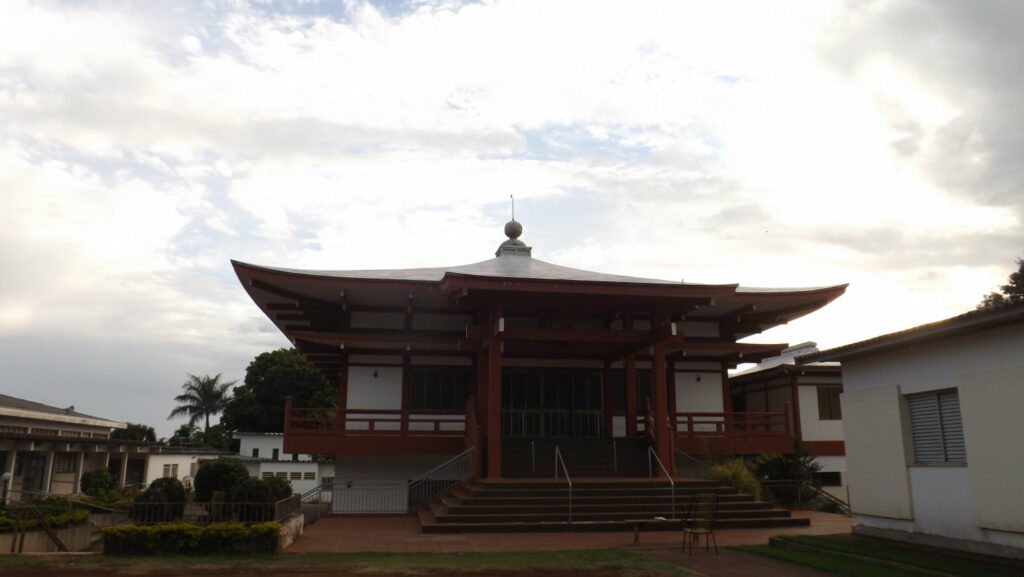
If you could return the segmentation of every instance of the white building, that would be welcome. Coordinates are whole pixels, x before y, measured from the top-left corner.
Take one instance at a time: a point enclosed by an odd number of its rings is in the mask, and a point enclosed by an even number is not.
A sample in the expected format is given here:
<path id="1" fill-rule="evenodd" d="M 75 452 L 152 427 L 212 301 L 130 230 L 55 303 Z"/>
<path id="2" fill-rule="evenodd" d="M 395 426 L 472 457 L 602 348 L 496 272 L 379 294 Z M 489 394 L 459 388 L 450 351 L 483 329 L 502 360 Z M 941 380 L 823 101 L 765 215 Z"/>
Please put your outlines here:
<path id="1" fill-rule="evenodd" d="M 120 486 L 142 483 L 146 476 L 146 458 L 153 448 L 146 442 L 110 439 L 112 429 L 126 429 L 126 424 L 76 412 L 73 406 L 61 408 L 0 394 L 0 473 L 11 473 L 7 489 L 9 499 L 19 499 L 26 494 L 72 494 L 80 492 L 81 475 L 85 472 L 100 469 L 110 469 Z"/>
<path id="2" fill-rule="evenodd" d="M 821 468 L 815 480 L 822 488 L 841 500 L 846 500 L 846 474 L 847 466 L 840 398 L 843 388 L 840 362 L 820 362 L 797 364 L 800 357 L 819 352 L 814 342 L 806 342 L 784 349 L 780 355 L 766 359 L 755 366 L 729 375 L 729 384 L 734 410 L 744 412 L 784 412 L 793 425 L 794 435 L 806 450 L 812 454 Z"/>
<path id="3" fill-rule="evenodd" d="M 1024 476 L 1024 457 L 1018 447 L 1024 431 L 1019 409 L 1024 405 L 1024 304 L 975 312 L 807 356 L 805 361 L 841 361 L 844 387 L 842 402 L 852 508 L 858 522 L 854 532 L 1024 559 L 1024 495 L 1020 481 Z"/>
<path id="4" fill-rule="evenodd" d="M 239 440 L 239 455 L 243 458 L 251 476 L 262 478 L 278 477 L 289 481 L 295 493 L 303 494 L 321 485 L 325 479 L 331 479 L 334 475 L 334 465 L 330 463 L 321 463 L 314 461 L 311 455 L 284 453 L 283 448 L 283 433 L 262 433 L 236 432 L 232 436 Z"/>

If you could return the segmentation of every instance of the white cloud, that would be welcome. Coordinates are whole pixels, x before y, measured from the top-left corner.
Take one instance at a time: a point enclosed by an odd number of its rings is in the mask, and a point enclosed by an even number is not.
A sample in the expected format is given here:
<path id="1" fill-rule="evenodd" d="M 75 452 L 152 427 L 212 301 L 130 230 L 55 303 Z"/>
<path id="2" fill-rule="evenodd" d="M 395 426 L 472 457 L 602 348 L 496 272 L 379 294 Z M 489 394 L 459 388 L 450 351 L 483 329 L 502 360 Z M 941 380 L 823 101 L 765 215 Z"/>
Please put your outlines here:
<path id="1" fill-rule="evenodd" d="M 973 61 L 974 20 L 946 18 L 939 8 L 911 5 L 911 19 L 894 8 L 811 1 L 786 4 L 649 1 L 628 4 L 536 1 L 416 2 L 403 14 L 358 1 L 340 5 L 208 4 L 139 5 L 11 3 L 0 24 L 0 263 L 17 274 L 0 279 L 0 336 L 60 333 L 66 339 L 108 339 L 129 334 L 159 358 L 168 403 L 185 372 L 226 371 L 223 364 L 282 342 L 231 277 L 228 258 L 311 269 L 434 266 L 483 260 L 498 243 L 512 193 L 535 255 L 567 265 L 652 277 L 776 286 L 852 283 L 849 294 L 821 313 L 780 330 L 790 340 L 835 344 L 965 310 L 1008 273 L 1022 228 L 1014 140 L 991 119 L 990 103 L 1011 102 L 1020 92 L 1008 75 L 984 74 L 984 66 L 933 65 L 920 55 L 938 51 L 950 62 Z M 1020 54 L 1019 40 L 1001 35 L 1000 54 Z"/>

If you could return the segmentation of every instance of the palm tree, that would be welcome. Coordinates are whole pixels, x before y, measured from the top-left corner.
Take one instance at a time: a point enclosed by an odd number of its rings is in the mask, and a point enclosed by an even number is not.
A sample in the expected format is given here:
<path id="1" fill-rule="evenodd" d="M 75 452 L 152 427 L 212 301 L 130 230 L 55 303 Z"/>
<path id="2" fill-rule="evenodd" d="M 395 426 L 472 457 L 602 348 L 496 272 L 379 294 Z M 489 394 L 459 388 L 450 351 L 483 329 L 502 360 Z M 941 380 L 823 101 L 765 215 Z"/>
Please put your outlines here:
<path id="1" fill-rule="evenodd" d="M 185 416 L 189 417 L 188 425 L 193 426 L 201 419 L 205 419 L 204 432 L 209 430 L 210 424 L 210 417 L 223 411 L 229 399 L 228 390 L 236 381 L 220 383 L 221 373 L 212 377 L 206 375 L 199 377 L 188 373 L 189 380 L 182 385 L 185 392 L 173 399 L 180 404 L 170 413 L 168 420 L 176 417 Z"/>

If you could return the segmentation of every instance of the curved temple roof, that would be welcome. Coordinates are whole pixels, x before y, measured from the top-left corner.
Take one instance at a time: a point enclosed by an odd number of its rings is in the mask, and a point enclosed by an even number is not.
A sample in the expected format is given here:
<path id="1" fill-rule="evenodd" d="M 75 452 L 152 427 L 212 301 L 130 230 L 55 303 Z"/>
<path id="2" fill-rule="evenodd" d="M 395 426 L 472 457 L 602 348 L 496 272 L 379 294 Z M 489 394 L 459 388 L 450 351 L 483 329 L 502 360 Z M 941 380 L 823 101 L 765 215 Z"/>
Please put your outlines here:
<path id="1" fill-rule="evenodd" d="M 236 274 L 254 301 L 297 347 L 326 354 L 324 347 L 403 350 L 461 351 L 466 342 L 484 334 L 494 315 L 530 316 L 547 319 L 530 330 L 514 323 L 500 338 L 518 342 L 505 352 L 529 356 L 531 350 L 554 354 L 556 350 L 590 358 L 605 356 L 626 346 L 642 348 L 654 338 L 673 343 L 675 352 L 702 357 L 756 360 L 779 352 L 785 345 L 743 344 L 738 340 L 815 311 L 844 293 L 846 285 L 788 289 L 740 287 L 736 284 L 701 284 L 609 274 L 562 266 L 531 258 L 531 248 L 512 237 L 498 248 L 496 258 L 465 265 L 427 268 L 362 270 L 303 270 L 260 266 L 232 260 Z M 358 313 L 404 315 L 406 320 L 390 329 L 360 328 L 347 316 Z M 447 315 L 451 324 L 460 318 L 461 326 L 432 331 L 420 327 L 409 315 Z M 638 319 L 637 329 L 610 329 L 613 319 Z M 539 342 L 557 343 L 541 348 Z"/>

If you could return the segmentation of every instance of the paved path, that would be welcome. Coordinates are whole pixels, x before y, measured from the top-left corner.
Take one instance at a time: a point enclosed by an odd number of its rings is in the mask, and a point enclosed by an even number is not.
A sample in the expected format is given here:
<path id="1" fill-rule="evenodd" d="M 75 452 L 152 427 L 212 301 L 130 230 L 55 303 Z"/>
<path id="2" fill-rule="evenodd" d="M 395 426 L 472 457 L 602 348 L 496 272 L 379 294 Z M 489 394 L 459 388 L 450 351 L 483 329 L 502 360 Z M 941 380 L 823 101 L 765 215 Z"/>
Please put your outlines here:
<path id="1" fill-rule="evenodd" d="M 633 545 L 633 532 L 589 533 L 510 533 L 424 534 L 420 532 L 418 520 L 410 516 L 395 517 L 324 517 L 313 525 L 289 548 L 287 552 L 452 552 L 561 550 L 605 548 L 648 549 L 676 549 L 681 547 L 681 533 L 677 531 L 653 531 L 641 533 L 640 545 Z M 852 519 L 845 516 L 798 510 L 792 516 L 811 518 L 811 527 L 719 530 L 716 534 L 719 546 L 766 544 L 769 537 L 777 535 L 812 535 L 850 533 Z"/>

